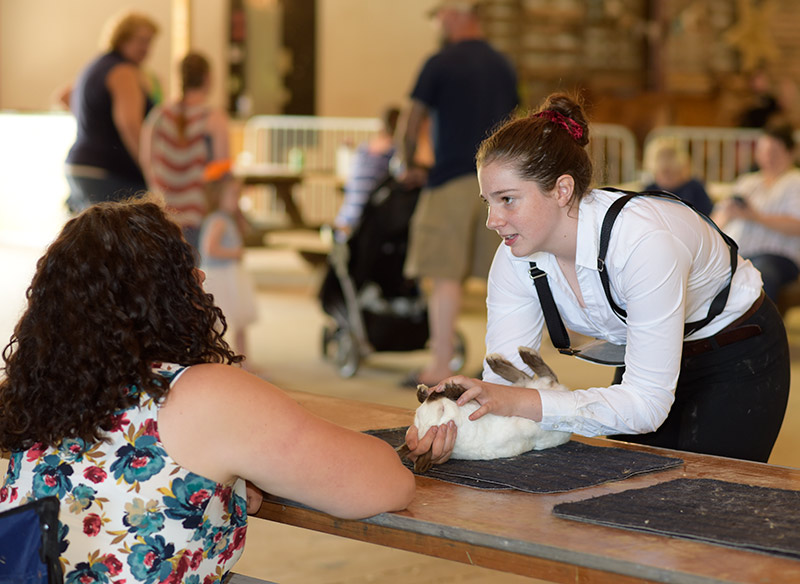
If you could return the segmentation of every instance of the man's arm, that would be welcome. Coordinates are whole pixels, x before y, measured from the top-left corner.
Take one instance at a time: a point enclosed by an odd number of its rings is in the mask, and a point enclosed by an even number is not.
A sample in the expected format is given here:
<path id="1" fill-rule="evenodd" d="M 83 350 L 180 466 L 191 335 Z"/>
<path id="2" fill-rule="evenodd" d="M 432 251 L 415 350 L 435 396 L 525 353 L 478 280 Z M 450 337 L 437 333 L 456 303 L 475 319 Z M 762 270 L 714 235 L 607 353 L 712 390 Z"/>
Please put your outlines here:
<path id="1" fill-rule="evenodd" d="M 413 99 L 411 105 L 411 107 L 407 115 L 403 133 L 402 134 L 402 154 L 403 162 L 406 168 L 405 174 L 402 178 L 403 182 L 417 186 L 421 186 L 427 181 L 427 169 L 417 166 L 414 161 L 422 127 L 428 116 L 428 108 L 423 102 Z"/>

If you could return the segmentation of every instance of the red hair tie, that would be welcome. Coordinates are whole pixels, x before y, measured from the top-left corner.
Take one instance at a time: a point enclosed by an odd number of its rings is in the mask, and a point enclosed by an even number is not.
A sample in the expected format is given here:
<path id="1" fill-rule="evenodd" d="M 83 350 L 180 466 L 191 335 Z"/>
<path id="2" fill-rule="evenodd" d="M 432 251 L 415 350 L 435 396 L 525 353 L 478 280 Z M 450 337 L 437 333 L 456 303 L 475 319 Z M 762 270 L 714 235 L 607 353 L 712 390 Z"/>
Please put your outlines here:
<path id="1" fill-rule="evenodd" d="M 541 118 L 545 118 L 551 122 L 555 123 L 564 128 L 574 140 L 579 141 L 583 136 L 583 128 L 574 120 L 554 110 L 545 110 L 534 115 L 534 117 Z"/>

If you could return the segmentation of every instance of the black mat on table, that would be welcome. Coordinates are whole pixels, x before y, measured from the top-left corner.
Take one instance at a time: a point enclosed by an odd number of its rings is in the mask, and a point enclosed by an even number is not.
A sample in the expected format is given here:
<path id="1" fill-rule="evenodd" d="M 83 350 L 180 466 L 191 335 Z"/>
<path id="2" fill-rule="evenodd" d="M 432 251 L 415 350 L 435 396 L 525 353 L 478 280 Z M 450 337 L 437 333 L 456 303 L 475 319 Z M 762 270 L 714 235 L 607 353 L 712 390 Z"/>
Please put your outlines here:
<path id="1" fill-rule="evenodd" d="M 767 488 L 708 479 L 677 479 L 649 487 L 601 496 L 581 501 L 559 504 L 554 507 L 553 514 L 563 518 L 713 543 L 738 548 L 785 555 L 800 558 L 800 491 Z"/>
<path id="2" fill-rule="evenodd" d="M 639 474 L 669 469 L 684 463 L 681 459 L 610 447 L 598 447 L 575 441 L 570 441 L 559 446 L 539 451 L 532 451 L 513 457 L 484 461 L 452 459 L 441 465 L 436 465 L 422 475 L 444 481 L 482 489 L 514 489 L 532 493 L 552 493 L 563 492 L 627 478 Z M 406 428 L 367 431 L 396 447 L 404 443 Z M 409 468 L 414 467 L 409 461 L 404 461 Z"/>

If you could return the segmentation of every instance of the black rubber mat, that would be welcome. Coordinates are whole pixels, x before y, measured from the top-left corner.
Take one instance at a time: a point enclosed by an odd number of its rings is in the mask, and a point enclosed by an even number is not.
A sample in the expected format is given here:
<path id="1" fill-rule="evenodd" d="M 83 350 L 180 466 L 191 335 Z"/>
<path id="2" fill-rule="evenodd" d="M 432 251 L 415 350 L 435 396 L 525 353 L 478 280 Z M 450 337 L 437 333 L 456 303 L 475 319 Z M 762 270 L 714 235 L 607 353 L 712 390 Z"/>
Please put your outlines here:
<path id="1" fill-rule="evenodd" d="M 737 548 L 791 556 L 800 559 L 800 491 L 767 488 L 710 479 L 678 479 L 645 488 L 630 490 L 580 501 L 556 505 L 552 511 L 556 516 L 579 521 L 713 543 Z"/>
<path id="2" fill-rule="evenodd" d="M 538 451 L 532 451 L 513 457 L 484 461 L 452 459 L 441 465 L 436 465 L 422 475 L 444 481 L 482 489 L 513 489 L 533 493 L 552 493 L 563 492 L 627 478 L 635 475 L 669 469 L 684 463 L 681 459 L 627 450 L 620 448 L 594 446 L 575 441 L 571 441 L 556 447 Z M 396 447 L 404 442 L 406 428 L 367 431 Z M 406 465 L 412 468 L 412 464 L 406 461 Z"/>

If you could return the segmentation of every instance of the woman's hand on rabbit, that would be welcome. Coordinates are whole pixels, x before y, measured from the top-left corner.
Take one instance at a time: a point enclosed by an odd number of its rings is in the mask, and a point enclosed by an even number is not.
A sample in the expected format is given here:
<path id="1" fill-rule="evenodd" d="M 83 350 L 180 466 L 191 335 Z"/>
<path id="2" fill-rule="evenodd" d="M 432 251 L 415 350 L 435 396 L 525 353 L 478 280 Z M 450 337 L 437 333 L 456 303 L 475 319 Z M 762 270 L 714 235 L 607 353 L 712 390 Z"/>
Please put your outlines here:
<path id="1" fill-rule="evenodd" d="M 406 432 L 406 444 L 410 451 L 407 457 L 414 462 L 421 455 L 430 451 L 431 453 L 431 462 L 434 464 L 440 464 L 446 462 L 450 457 L 456 440 L 457 432 L 457 428 L 454 421 L 447 422 L 449 423 L 431 427 L 421 439 L 418 435 L 418 429 L 412 424 Z"/>
<path id="2" fill-rule="evenodd" d="M 440 392 L 446 383 L 453 383 L 463 386 L 465 390 L 457 401 L 458 406 L 462 406 L 473 400 L 477 401 L 481 406 L 470 415 L 469 419 L 474 421 L 489 413 L 502 416 L 521 416 L 537 421 L 542 420 L 541 401 L 538 390 L 496 384 L 463 376 L 456 376 L 444 380 L 432 390 Z"/>

